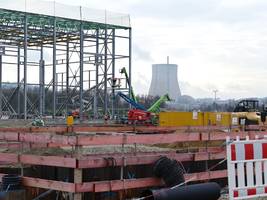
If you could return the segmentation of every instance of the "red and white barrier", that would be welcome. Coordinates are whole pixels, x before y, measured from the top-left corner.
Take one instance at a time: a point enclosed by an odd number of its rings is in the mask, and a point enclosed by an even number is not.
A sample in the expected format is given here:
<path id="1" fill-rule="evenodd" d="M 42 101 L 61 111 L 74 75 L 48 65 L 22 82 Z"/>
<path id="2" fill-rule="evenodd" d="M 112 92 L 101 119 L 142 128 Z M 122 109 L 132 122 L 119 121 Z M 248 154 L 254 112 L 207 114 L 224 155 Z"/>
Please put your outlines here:
<path id="1" fill-rule="evenodd" d="M 258 197 L 262 197 L 267 196 L 267 139 L 259 139 L 249 140 L 249 137 L 247 136 L 246 140 L 240 140 L 238 136 L 235 141 L 231 141 L 229 137 L 227 139 L 227 159 L 228 175 L 229 197 L 230 200 L 241 199 L 246 199 Z"/>

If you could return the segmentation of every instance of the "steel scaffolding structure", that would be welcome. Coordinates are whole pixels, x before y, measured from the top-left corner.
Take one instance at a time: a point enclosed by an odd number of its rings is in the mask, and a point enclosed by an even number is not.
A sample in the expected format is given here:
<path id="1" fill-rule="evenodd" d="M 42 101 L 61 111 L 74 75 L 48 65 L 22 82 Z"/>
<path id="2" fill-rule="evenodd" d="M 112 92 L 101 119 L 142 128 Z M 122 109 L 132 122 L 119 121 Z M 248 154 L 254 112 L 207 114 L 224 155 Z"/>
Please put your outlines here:
<path id="1" fill-rule="evenodd" d="M 123 78 L 119 78 L 119 68 L 126 67 L 129 73 L 129 78 L 131 82 L 131 29 L 130 24 L 117 22 L 121 20 L 125 20 L 125 16 L 117 18 L 112 24 L 111 15 L 104 12 L 104 20 L 91 20 L 82 16 L 86 9 L 79 7 L 80 19 L 66 17 L 68 13 L 62 15 L 56 14 L 56 10 L 54 10 L 54 15 L 38 13 L 34 10 L 15 10 L 3 8 L 0 9 L 0 115 L 9 117 L 26 119 L 35 116 L 61 116 L 74 109 L 79 110 L 80 119 L 84 118 L 84 113 L 88 113 L 95 118 L 107 115 L 114 117 L 116 114 L 116 91 L 121 90 L 128 93 L 131 87 L 128 86 Z M 71 10 L 70 6 L 64 6 L 60 4 L 61 10 Z M 129 16 L 126 17 L 129 23 Z"/>

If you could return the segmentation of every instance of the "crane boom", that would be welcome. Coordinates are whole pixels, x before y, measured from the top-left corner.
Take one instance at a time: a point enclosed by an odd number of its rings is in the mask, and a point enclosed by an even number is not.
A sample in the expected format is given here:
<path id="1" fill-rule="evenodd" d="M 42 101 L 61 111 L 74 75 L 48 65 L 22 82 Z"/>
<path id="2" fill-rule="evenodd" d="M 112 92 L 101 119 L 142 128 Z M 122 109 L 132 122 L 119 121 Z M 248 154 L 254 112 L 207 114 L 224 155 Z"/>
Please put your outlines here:
<path id="1" fill-rule="evenodd" d="M 147 109 L 143 108 L 145 107 L 137 103 L 133 100 L 121 92 L 118 92 L 117 95 L 124 99 L 124 100 L 133 106 L 134 108 L 145 111 Z"/>
<path id="2" fill-rule="evenodd" d="M 129 88 L 130 86 L 131 92 L 131 99 L 135 102 L 137 103 L 137 100 L 133 90 L 133 88 L 130 83 L 129 77 L 125 67 L 123 67 L 120 71 L 121 74 L 124 74 L 128 85 Z"/>
<path id="3" fill-rule="evenodd" d="M 171 100 L 168 94 L 163 95 L 165 96 L 160 97 L 160 99 L 159 99 L 148 109 L 146 110 L 153 113 L 158 113 L 160 112 L 160 108 L 161 104 L 167 101 L 170 101 Z"/>

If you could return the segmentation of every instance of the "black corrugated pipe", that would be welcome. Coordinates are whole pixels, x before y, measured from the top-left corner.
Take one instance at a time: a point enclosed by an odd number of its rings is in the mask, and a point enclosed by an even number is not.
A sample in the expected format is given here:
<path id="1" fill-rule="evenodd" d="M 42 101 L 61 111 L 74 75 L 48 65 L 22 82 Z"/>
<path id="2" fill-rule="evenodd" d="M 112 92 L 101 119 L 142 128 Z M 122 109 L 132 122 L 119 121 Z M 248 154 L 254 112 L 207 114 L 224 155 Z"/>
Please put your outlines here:
<path id="1" fill-rule="evenodd" d="M 13 190 L 17 190 L 21 189 L 21 177 L 19 175 L 11 174 L 7 174 L 9 175 L 4 175 L 2 178 L 2 190 L 7 191 Z"/>
<path id="2" fill-rule="evenodd" d="M 156 161 L 153 167 L 153 171 L 155 175 L 156 176 L 163 179 L 167 187 L 171 187 L 185 182 L 184 175 L 184 169 L 181 163 L 179 163 L 175 160 L 172 160 L 168 158 L 165 156 L 162 157 Z"/>
<path id="3" fill-rule="evenodd" d="M 166 188 L 158 190 L 149 190 L 144 193 L 145 198 L 144 196 L 142 199 L 149 200 L 216 200 L 220 198 L 220 190 L 221 190 L 220 186 L 216 183 L 211 182 L 211 183 L 196 184 L 192 185 L 184 186 L 180 187 Z"/>

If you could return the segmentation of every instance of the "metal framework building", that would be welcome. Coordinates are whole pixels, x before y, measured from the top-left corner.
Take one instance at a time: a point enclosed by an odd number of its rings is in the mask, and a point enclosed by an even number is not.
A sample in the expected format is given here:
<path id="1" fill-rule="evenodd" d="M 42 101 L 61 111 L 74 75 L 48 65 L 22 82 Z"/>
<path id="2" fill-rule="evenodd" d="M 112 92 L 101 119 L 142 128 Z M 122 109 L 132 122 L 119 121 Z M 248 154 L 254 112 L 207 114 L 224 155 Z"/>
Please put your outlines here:
<path id="1" fill-rule="evenodd" d="M 28 0 L 23 1 L 17 0 L 0 2 L 0 115 L 9 117 L 26 119 L 33 116 L 46 116 L 50 115 L 54 118 L 67 112 L 71 109 L 79 109 L 81 120 L 84 112 L 90 112 L 96 118 L 103 115 L 116 116 L 115 95 L 117 89 L 128 93 L 131 87 L 127 86 L 124 79 L 119 74 L 119 68 L 126 67 L 131 82 L 131 29 L 129 16 L 105 11 L 89 9 L 82 7 L 69 6 L 52 2 Z"/>

